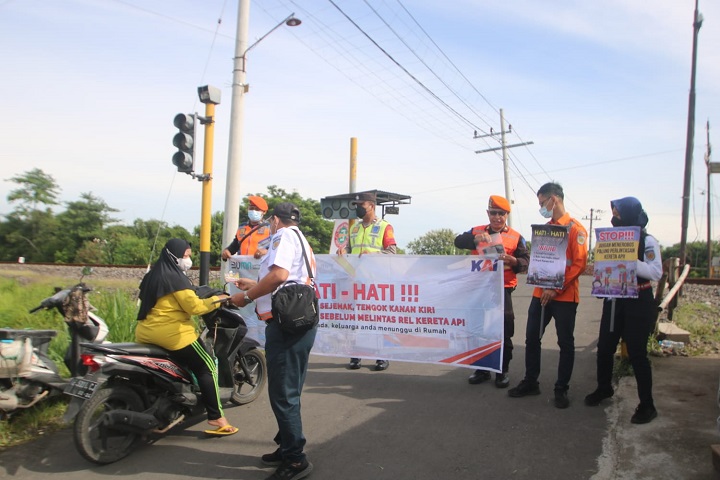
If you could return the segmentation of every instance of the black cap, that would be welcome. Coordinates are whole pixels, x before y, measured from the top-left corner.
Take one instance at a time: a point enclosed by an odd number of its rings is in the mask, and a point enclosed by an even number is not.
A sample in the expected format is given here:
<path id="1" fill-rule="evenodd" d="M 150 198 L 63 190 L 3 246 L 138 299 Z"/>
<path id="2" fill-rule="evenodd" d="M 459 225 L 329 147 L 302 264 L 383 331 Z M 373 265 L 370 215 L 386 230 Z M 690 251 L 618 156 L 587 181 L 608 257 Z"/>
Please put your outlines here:
<path id="1" fill-rule="evenodd" d="M 355 204 L 357 203 L 361 203 L 366 201 L 370 201 L 371 202 L 376 203 L 376 198 L 374 194 L 367 192 L 361 192 L 363 193 L 359 193 L 355 194 L 354 198 L 351 203 Z"/>
<path id="2" fill-rule="evenodd" d="M 286 220 L 288 219 L 298 223 L 300 222 L 300 212 L 298 208 L 293 204 L 288 202 L 278 203 L 275 207 L 272 214 L 277 217 Z"/>

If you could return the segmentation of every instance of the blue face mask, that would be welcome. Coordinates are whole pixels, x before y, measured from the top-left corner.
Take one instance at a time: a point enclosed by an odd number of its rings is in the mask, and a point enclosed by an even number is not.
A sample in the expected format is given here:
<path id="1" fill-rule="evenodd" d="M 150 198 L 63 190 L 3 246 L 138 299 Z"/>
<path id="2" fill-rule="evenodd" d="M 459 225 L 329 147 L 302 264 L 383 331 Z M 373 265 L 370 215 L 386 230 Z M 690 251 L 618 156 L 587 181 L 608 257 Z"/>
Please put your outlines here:
<path id="1" fill-rule="evenodd" d="M 544 205 L 540 208 L 539 213 L 545 218 L 552 218 L 552 214 L 553 214 L 552 210 L 553 209 L 549 210 Z"/>
<path id="2" fill-rule="evenodd" d="M 258 210 L 248 210 L 248 217 L 251 222 L 259 222 L 262 218 L 264 213 Z"/>

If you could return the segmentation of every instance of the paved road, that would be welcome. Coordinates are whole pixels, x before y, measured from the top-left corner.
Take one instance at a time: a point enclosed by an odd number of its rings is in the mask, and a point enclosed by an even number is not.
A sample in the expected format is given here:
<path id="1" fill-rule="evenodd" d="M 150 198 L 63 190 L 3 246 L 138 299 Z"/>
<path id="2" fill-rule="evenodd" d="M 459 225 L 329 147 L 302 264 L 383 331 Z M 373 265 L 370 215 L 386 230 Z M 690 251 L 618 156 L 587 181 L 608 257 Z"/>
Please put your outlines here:
<path id="1" fill-rule="evenodd" d="M 557 363 L 556 337 L 551 324 L 543 345 L 542 395 L 514 400 L 490 384 L 472 386 L 465 382 L 470 370 L 452 367 L 393 362 L 389 371 L 345 370 L 347 359 L 313 356 L 303 398 L 307 451 L 316 468 L 311 478 L 318 480 L 429 479 L 633 479 L 672 478 L 700 479 L 716 478 L 711 464 L 709 444 L 720 443 L 715 427 L 718 360 L 676 358 L 657 359 L 656 383 L 663 391 L 659 419 L 646 426 L 632 426 L 628 420 L 637 401 L 632 378 L 622 381 L 615 398 L 604 408 L 584 407 L 581 399 L 594 388 L 594 354 L 601 302 L 588 296 L 580 304 L 576 333 L 576 361 L 570 393 L 571 408 L 559 410 L 552 405 L 552 391 Z M 265 394 L 252 404 L 226 410 L 229 420 L 241 430 L 237 436 L 205 439 L 203 435 L 204 421 L 163 438 L 117 463 L 101 467 L 87 463 L 75 451 L 69 429 L 0 454 L 1 476 L 20 480 L 69 477 L 91 480 L 109 477 L 122 478 L 140 474 L 144 480 L 191 478 L 260 480 L 273 471 L 260 465 L 259 456 L 272 450 L 275 423 Z M 511 365 L 511 382 L 514 386 L 522 376 L 524 356 L 524 326 L 531 290 L 523 285 L 513 294 L 517 317 L 515 358 Z"/>

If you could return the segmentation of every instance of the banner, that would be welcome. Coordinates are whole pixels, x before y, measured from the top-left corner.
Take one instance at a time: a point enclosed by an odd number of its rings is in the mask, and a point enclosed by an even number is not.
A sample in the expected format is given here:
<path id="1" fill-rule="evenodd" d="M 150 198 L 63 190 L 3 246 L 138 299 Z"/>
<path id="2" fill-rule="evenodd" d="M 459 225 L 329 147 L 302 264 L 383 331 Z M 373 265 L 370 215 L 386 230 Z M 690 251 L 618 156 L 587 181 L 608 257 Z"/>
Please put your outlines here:
<path id="1" fill-rule="evenodd" d="M 569 226 L 544 224 L 542 225 L 531 225 L 532 231 L 530 260 L 528 268 L 527 284 L 545 288 L 558 289 L 563 287 L 565 278 L 565 271 L 567 262 L 566 253 L 569 236 Z"/>
<path id="2" fill-rule="evenodd" d="M 599 228 L 595 229 L 597 242 L 594 252 L 594 268 L 591 294 L 598 297 L 619 298 L 635 298 L 639 297 L 636 274 L 640 237 L 640 227 Z"/>
<path id="3" fill-rule="evenodd" d="M 479 367 L 501 372 L 504 310 L 503 262 L 485 257 L 471 256 L 379 255 L 315 255 L 317 266 L 316 282 L 319 291 L 320 322 L 313 352 L 317 355 L 395 360 L 422 363 L 452 364 L 467 367 Z M 264 343 L 264 328 L 254 315 L 248 317 L 249 335 Z M 249 257 L 232 257 L 232 267 L 249 267 Z M 257 268 L 249 268 L 240 274 L 245 277 L 257 278 Z"/>

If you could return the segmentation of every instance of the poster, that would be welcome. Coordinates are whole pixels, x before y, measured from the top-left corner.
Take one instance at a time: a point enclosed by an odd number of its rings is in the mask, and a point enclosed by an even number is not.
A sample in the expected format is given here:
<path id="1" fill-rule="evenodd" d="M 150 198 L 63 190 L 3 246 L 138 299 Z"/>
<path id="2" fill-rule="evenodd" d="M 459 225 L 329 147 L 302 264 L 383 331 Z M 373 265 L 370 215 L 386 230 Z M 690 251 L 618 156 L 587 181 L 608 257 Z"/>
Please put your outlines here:
<path id="1" fill-rule="evenodd" d="M 569 237 L 569 226 L 544 224 L 542 225 L 531 225 L 532 233 L 531 248 L 527 279 L 527 284 L 545 288 L 559 289 L 563 287 L 565 278 L 565 272 L 567 261 L 566 254 Z"/>
<path id="2" fill-rule="evenodd" d="M 596 237 L 595 258 L 592 287 L 592 295 L 599 297 L 618 298 L 638 298 L 637 278 L 636 274 L 640 236 L 640 227 L 634 227 L 600 228 L 595 229 Z"/>

